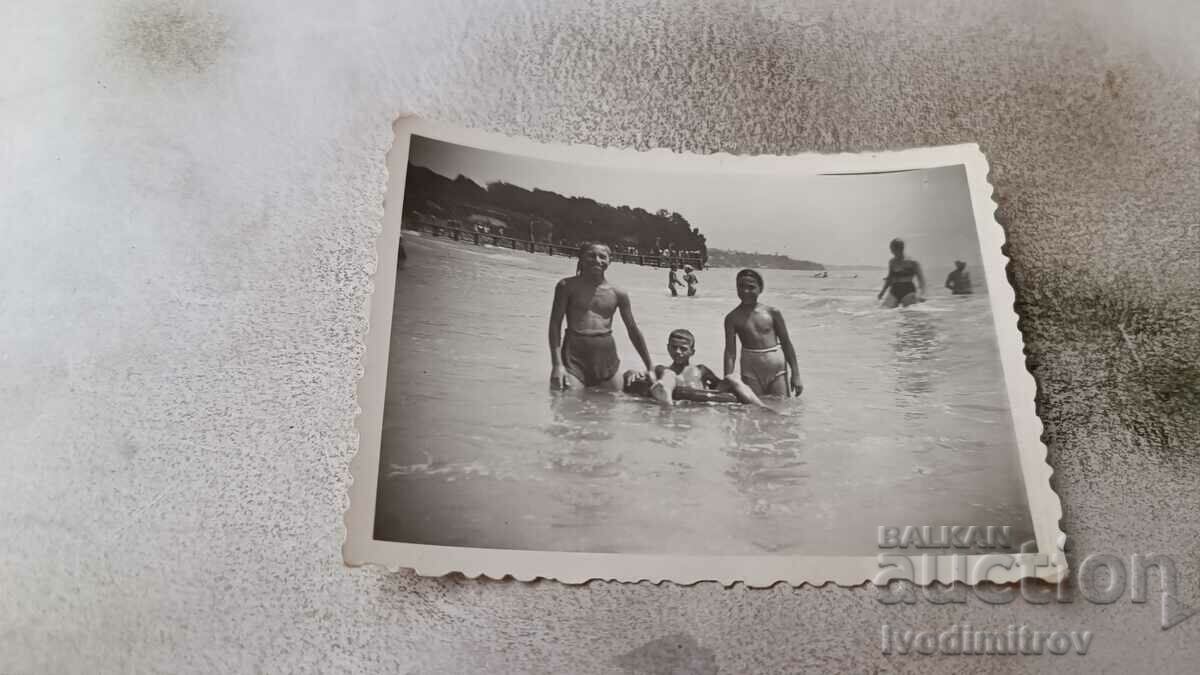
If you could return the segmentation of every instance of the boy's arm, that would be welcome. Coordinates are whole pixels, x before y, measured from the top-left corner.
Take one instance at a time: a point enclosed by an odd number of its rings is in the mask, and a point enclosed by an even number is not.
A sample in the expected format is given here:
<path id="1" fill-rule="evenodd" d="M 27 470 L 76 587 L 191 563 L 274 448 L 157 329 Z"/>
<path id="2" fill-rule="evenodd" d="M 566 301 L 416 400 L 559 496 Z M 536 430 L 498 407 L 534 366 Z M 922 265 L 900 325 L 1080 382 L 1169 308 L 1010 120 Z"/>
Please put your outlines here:
<path id="1" fill-rule="evenodd" d="M 776 308 L 772 308 L 771 313 L 775 333 L 783 349 L 786 360 L 791 372 L 790 388 L 795 395 L 800 395 L 803 389 L 803 385 L 799 373 L 795 349 L 790 339 L 787 327 L 781 312 Z"/>
<path id="2" fill-rule="evenodd" d="M 916 275 L 918 280 L 919 288 L 919 295 L 924 296 L 926 292 L 926 283 L 924 275 L 920 264 L 914 261 L 916 268 Z"/>
<path id="3" fill-rule="evenodd" d="M 653 371 L 653 366 L 644 337 L 637 324 L 632 311 L 630 298 L 623 290 L 616 290 L 618 301 L 618 307 L 622 320 L 626 326 L 629 338 L 643 361 L 647 372 Z"/>
<path id="4" fill-rule="evenodd" d="M 723 369 L 725 377 L 733 374 L 736 360 L 736 334 L 733 314 L 732 312 L 726 315 L 724 322 L 725 342 L 723 357 Z"/>
<path id="5" fill-rule="evenodd" d="M 557 388 L 565 388 L 566 382 L 561 357 L 562 325 L 566 309 L 568 293 L 567 280 L 565 279 L 558 282 L 555 287 L 548 327 L 548 340 L 552 364 L 551 385 Z"/>

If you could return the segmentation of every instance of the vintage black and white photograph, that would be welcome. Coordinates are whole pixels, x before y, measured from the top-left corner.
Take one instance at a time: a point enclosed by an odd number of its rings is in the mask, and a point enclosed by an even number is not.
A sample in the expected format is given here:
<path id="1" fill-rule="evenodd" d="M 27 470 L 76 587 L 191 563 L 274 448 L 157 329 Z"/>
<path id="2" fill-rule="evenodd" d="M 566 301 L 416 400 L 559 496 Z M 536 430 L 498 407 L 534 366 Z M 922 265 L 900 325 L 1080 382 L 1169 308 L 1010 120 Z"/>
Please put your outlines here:
<path id="1" fill-rule="evenodd" d="M 1026 541 L 1044 553 L 1057 530 L 1058 501 L 1050 489 L 1033 406 L 1033 384 L 1024 366 L 983 157 L 973 145 L 863 157 L 732 158 L 547 146 L 403 120 L 397 126 L 363 385 L 362 437 L 347 545 L 347 560 L 391 563 L 433 574 L 454 571 L 576 578 L 553 565 L 590 560 L 586 577 L 860 581 L 879 552 L 879 528 L 950 526 L 1004 532 L 994 550 L 1015 554 Z M 604 555 L 558 557 L 532 568 L 503 552 Z M 778 572 L 738 572 L 740 562 L 774 561 Z M 828 572 L 832 560 L 868 560 L 844 575 Z M 722 559 L 720 571 L 705 571 L 703 560 Z M 825 561 L 819 572 L 804 571 L 813 558 Z M 671 560 L 690 565 L 675 576 Z M 439 567 L 439 551 L 456 561 Z"/>

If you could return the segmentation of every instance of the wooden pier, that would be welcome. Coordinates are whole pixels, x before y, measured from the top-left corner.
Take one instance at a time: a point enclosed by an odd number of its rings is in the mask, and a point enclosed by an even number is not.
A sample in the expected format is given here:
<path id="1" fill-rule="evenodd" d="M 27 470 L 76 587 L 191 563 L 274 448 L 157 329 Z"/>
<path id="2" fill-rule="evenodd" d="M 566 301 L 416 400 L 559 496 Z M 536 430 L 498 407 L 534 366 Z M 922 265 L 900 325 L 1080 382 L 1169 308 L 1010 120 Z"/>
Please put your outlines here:
<path id="1" fill-rule="evenodd" d="M 407 222 L 402 225 L 403 230 L 425 232 L 434 236 L 477 245 L 489 244 L 493 246 L 534 253 L 542 253 L 553 256 L 574 257 L 578 256 L 578 248 L 514 238 L 508 236 L 470 230 L 436 223 L 422 222 L 415 223 Z M 680 268 L 687 264 L 698 270 L 703 268 L 703 261 L 697 257 L 634 254 L 612 251 L 610 261 L 646 266 L 666 268 L 673 264 Z"/>

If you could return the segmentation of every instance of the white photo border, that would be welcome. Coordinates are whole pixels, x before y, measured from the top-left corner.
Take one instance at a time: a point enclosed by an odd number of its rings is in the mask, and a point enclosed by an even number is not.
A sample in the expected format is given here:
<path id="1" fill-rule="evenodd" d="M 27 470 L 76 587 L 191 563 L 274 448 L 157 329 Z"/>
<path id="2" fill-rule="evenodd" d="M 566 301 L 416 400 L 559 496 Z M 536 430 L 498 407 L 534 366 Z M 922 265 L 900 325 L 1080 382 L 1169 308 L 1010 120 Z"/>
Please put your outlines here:
<path id="1" fill-rule="evenodd" d="M 594 580 L 670 582 L 686 585 L 704 581 L 765 587 L 778 583 L 852 586 L 906 578 L 918 584 L 956 581 L 1009 583 L 1033 576 L 1055 584 L 1067 576 L 1060 497 L 1052 490 L 1042 423 L 1035 410 L 1036 382 L 1026 367 L 1024 345 L 1014 306 L 1015 296 L 1006 274 L 1005 233 L 994 217 L 995 206 L 986 158 L 976 143 L 875 153 L 823 155 L 753 156 L 681 154 L 661 149 L 645 151 L 578 145 L 548 144 L 477 130 L 459 128 L 404 115 L 394 123 L 395 141 L 387 157 L 389 171 L 382 231 L 379 237 L 361 376 L 357 389 L 359 447 L 351 466 L 350 506 L 345 515 L 347 534 L 342 551 L 346 565 L 377 564 L 393 570 L 406 567 L 428 577 L 459 573 L 468 577 L 513 578 L 524 581 L 544 578 L 575 585 Z M 881 549 L 879 555 L 838 556 L 810 555 L 729 556 L 621 554 L 492 549 L 414 544 L 373 539 L 387 370 L 401 223 L 401 209 L 412 134 L 484 150 L 581 165 L 690 173 L 801 175 L 898 171 L 958 165 L 965 167 L 1016 438 L 1019 463 L 1035 533 L 1037 552 L 957 556 L 945 550 Z M 912 564 L 896 565 L 899 558 L 911 559 Z"/>

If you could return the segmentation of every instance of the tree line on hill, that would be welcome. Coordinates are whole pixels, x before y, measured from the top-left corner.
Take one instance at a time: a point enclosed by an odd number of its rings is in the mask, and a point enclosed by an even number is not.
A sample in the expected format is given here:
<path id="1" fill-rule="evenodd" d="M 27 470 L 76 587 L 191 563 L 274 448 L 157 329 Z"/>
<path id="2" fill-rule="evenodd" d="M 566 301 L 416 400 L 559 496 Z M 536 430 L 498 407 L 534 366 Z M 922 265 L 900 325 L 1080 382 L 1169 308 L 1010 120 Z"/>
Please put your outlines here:
<path id="1" fill-rule="evenodd" d="M 409 164 L 404 197 L 403 215 L 406 219 L 427 217 L 464 222 L 484 216 L 493 227 L 503 228 L 505 235 L 513 238 L 571 246 L 587 241 L 602 241 L 617 250 L 657 255 L 666 250 L 707 260 L 708 252 L 705 236 L 680 214 L 663 209 L 653 213 L 640 208 L 616 207 L 584 197 L 566 197 L 554 192 L 537 189 L 530 190 L 503 182 L 492 182 L 483 187 L 462 175 L 451 179 L 425 167 Z"/>
<path id="2" fill-rule="evenodd" d="M 807 260 L 797 260 L 781 254 L 769 254 L 718 249 L 709 249 L 709 256 L 708 267 L 722 267 L 779 269 L 788 270 L 825 270 L 825 265 Z"/>

